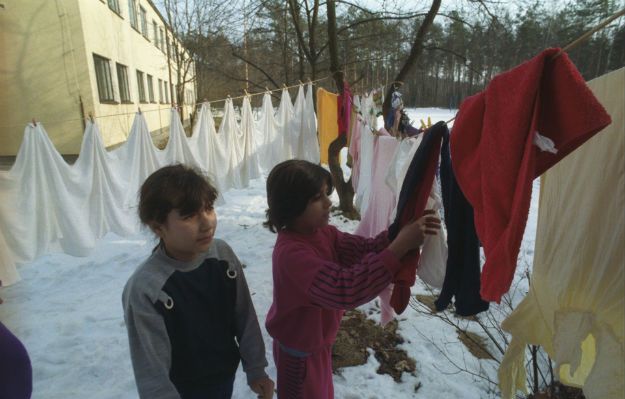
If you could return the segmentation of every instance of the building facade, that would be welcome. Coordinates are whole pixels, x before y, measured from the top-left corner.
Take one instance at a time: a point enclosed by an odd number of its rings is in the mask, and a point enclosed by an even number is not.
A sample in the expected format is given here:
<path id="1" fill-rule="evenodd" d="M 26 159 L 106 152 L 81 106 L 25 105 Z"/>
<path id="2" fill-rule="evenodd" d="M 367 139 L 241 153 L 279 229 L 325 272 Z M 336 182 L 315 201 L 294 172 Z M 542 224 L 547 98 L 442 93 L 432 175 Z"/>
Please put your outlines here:
<path id="1" fill-rule="evenodd" d="M 76 154 L 80 151 L 85 117 L 94 117 L 100 129 L 104 143 L 108 147 L 124 142 L 129 134 L 135 114 L 140 108 L 152 132 L 161 132 L 169 127 L 171 106 L 177 103 L 176 92 L 182 93 L 180 107 L 183 118 L 188 120 L 195 106 L 194 64 L 190 61 L 182 71 L 177 60 L 189 57 L 151 0 L 0 0 L 0 77 L 0 156 L 16 155 L 22 141 L 24 126 L 33 119 L 42 123 L 58 151 L 63 154 Z"/>

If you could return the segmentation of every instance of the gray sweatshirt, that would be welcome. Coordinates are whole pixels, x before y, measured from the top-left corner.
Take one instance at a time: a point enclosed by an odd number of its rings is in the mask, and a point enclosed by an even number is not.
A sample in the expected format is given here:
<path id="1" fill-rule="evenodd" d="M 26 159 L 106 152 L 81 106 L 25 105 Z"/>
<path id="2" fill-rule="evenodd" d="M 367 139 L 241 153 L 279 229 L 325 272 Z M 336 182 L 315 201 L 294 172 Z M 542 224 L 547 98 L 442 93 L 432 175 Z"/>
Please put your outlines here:
<path id="1" fill-rule="evenodd" d="M 132 275 L 125 286 L 122 299 L 132 361 L 138 391 L 141 398 L 159 399 L 180 398 L 180 393 L 197 391 L 208 385 L 223 382 L 233 377 L 240 359 L 249 383 L 267 375 L 264 370 L 267 365 L 262 335 L 240 262 L 230 247 L 223 240 L 215 239 L 207 252 L 192 262 L 177 261 L 168 256 L 160 246 Z"/>

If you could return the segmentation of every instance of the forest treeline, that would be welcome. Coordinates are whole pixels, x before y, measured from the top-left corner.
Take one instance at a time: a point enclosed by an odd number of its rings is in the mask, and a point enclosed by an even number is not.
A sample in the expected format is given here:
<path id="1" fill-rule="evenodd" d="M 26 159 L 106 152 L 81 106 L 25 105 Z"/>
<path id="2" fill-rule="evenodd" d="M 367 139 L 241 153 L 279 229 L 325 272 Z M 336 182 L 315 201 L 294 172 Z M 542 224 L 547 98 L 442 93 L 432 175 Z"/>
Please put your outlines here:
<path id="1" fill-rule="evenodd" d="M 510 7 L 498 7 L 487 1 L 468 0 L 440 10 L 426 36 L 416 66 L 403 83 L 404 102 L 409 106 L 424 106 L 457 107 L 463 98 L 483 89 L 494 76 L 521 63 L 549 47 L 564 47 L 625 6 L 624 0 L 573 0 L 555 7 L 553 2 L 538 2 L 520 5 L 513 14 Z M 183 14 L 195 12 L 189 8 L 181 10 L 177 2 L 166 1 L 177 35 L 182 39 L 195 66 L 198 99 L 214 99 L 243 94 L 243 89 L 253 92 L 279 88 L 283 85 L 330 76 L 329 46 L 325 3 L 314 0 L 221 1 L 221 5 L 229 5 L 228 13 L 213 13 L 210 21 L 193 20 Z M 415 2 L 415 10 L 372 10 L 355 1 L 336 1 L 336 34 L 341 71 L 355 93 L 387 86 L 401 68 L 427 9 L 427 2 Z M 625 65 L 625 18 L 619 18 L 585 42 L 570 51 L 569 55 L 584 77 L 588 80 Z M 195 0 L 196 7 L 216 7 L 214 0 Z M 333 79 L 324 79 L 319 85 L 335 92 Z M 232 12 L 235 5 L 241 8 L 242 12 Z"/>

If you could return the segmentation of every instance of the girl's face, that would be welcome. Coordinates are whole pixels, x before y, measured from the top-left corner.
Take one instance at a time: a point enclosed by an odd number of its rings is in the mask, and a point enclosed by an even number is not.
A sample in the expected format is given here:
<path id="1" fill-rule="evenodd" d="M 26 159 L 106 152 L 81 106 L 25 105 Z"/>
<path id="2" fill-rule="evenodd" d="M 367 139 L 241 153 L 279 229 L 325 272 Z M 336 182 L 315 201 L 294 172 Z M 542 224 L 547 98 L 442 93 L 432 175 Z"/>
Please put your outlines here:
<path id="1" fill-rule="evenodd" d="M 177 209 L 170 211 L 164 224 L 156 224 L 152 226 L 153 231 L 163 240 L 167 254 L 174 259 L 182 261 L 191 261 L 207 250 L 212 242 L 217 224 L 217 220 L 215 212 L 211 206 L 189 215 L 181 215 Z"/>
<path id="2" fill-rule="evenodd" d="M 311 199 L 310 199 L 306 208 L 303 213 L 296 218 L 290 228 L 294 231 L 305 234 L 310 234 L 315 232 L 319 228 L 327 226 L 329 222 L 330 210 L 332 203 L 327 194 L 327 185 L 324 183 L 318 193 Z"/>

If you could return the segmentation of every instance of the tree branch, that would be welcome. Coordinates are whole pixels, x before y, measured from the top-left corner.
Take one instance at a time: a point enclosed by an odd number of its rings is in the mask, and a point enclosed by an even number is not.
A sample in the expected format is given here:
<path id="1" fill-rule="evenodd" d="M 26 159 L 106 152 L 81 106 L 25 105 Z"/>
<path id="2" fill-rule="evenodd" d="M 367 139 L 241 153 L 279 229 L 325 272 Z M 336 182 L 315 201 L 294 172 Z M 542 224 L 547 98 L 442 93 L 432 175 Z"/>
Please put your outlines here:
<path id="1" fill-rule="evenodd" d="M 280 87 L 278 83 L 262 68 L 251 61 L 236 53 L 234 49 L 235 48 L 232 48 L 231 53 L 234 57 L 239 59 L 251 66 L 263 74 L 276 88 Z"/>

